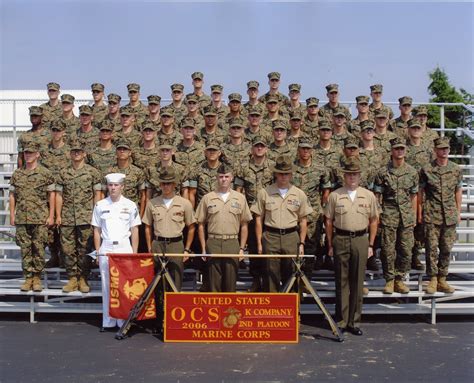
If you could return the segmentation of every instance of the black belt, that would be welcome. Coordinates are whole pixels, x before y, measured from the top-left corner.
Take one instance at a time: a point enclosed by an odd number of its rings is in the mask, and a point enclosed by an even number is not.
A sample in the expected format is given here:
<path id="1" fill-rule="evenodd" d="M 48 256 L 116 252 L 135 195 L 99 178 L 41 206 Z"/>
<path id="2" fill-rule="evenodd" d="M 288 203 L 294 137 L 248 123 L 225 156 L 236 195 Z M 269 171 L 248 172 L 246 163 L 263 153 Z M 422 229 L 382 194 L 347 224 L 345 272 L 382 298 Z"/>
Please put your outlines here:
<path id="1" fill-rule="evenodd" d="M 155 240 L 157 241 L 171 243 L 175 242 L 179 242 L 183 240 L 183 236 L 173 237 L 169 238 L 157 236 Z"/>
<path id="2" fill-rule="evenodd" d="M 295 232 L 296 230 L 297 232 L 297 226 L 291 228 L 283 229 L 274 228 L 266 225 L 264 227 L 266 231 L 272 232 L 273 233 L 277 233 L 281 235 L 283 235 Z"/>
<path id="3" fill-rule="evenodd" d="M 337 235 L 353 237 L 358 237 L 367 234 L 367 229 L 362 230 L 358 231 L 349 231 L 336 228 L 335 227 L 335 231 Z"/>

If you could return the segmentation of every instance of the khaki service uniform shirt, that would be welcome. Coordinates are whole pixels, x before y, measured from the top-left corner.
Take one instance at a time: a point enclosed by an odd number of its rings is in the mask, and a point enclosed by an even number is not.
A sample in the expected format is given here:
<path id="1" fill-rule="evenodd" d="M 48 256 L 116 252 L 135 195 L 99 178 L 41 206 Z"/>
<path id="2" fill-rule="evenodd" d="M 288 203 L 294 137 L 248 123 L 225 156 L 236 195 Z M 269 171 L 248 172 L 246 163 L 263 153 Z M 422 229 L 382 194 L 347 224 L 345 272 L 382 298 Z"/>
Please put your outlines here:
<path id="1" fill-rule="evenodd" d="M 272 184 L 264 189 L 260 189 L 257 195 L 257 201 L 252 207 L 252 212 L 259 216 L 263 216 L 265 225 L 271 227 L 279 229 L 288 229 L 296 227 L 300 219 L 305 217 L 312 213 L 313 209 L 310 204 L 306 195 L 302 190 L 291 184 L 284 198 L 280 195 L 279 190 L 276 184 Z"/>

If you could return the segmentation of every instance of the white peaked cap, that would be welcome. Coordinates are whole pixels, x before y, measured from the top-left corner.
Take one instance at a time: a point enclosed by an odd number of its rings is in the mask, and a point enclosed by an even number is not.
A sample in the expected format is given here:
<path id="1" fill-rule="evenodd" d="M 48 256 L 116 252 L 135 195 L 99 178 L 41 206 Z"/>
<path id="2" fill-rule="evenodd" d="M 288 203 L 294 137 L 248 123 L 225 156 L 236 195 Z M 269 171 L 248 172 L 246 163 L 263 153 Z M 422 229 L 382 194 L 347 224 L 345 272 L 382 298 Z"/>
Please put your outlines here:
<path id="1" fill-rule="evenodd" d="M 107 183 L 123 183 L 125 179 L 125 174 L 119 173 L 110 173 L 105 176 Z"/>

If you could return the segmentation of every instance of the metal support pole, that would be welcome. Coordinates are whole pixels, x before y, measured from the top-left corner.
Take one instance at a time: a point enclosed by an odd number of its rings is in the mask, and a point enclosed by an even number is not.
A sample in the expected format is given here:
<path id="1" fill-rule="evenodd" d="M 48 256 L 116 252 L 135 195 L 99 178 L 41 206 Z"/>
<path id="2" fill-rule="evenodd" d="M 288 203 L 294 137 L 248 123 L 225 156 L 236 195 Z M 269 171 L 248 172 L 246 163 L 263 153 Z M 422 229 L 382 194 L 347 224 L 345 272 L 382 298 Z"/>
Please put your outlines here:
<path id="1" fill-rule="evenodd" d="M 436 299 L 433 297 L 431 300 L 431 324 L 434 325 L 436 324 Z"/>
<path id="2" fill-rule="evenodd" d="M 12 107 L 13 113 L 13 144 L 16 145 L 17 141 L 17 131 L 16 112 L 16 100 L 13 100 L 13 109 Z M 14 151 L 18 150 L 16 149 L 18 148 L 14 147 Z"/>
<path id="3" fill-rule="evenodd" d="M 444 105 L 441 105 L 440 108 L 440 131 L 441 137 L 444 137 L 445 135 L 445 118 L 444 111 L 445 113 Z"/>

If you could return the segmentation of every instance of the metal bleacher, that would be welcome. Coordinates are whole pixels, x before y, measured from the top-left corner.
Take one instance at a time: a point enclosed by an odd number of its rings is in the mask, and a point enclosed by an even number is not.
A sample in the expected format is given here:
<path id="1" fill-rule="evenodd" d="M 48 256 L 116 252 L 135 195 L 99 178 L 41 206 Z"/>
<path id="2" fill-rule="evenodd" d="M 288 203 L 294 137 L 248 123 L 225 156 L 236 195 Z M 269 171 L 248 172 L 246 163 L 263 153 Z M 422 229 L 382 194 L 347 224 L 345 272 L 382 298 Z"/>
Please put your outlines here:
<path id="1" fill-rule="evenodd" d="M 366 285 L 369 289 L 369 293 L 364 299 L 363 314 L 378 315 L 421 315 L 430 318 L 430 322 L 435 324 L 438 315 L 474 315 L 474 161 L 471 155 L 452 155 L 453 160 L 470 162 L 462 165 L 464 176 L 461 222 L 457 229 L 458 239 L 452 250 L 449 281 L 457 290 L 452 294 L 437 293 L 425 294 L 424 289 L 427 279 L 423 272 L 411 270 L 406 282 L 410 287 L 410 293 L 386 295 L 382 293 L 384 282 L 381 272 L 366 271 Z M 15 229 L 9 225 L 8 198 L 9 181 L 16 164 L 16 153 L 0 153 L 0 197 L 0 312 L 23 313 L 29 314 L 30 321 L 34 322 L 39 314 L 47 313 L 72 314 L 84 313 L 99 315 L 101 311 L 101 301 L 100 278 L 98 270 L 93 270 L 90 282 L 92 292 L 85 294 L 79 292 L 63 293 L 62 288 L 66 282 L 65 270 L 56 268 L 44 270 L 44 290 L 39 293 L 31 292 L 23 293 L 18 288 L 23 281 L 19 248 L 15 243 Z M 316 289 L 330 311 L 334 312 L 335 285 L 333 271 L 322 270 L 313 272 L 311 283 Z M 188 291 L 197 290 L 200 285 L 200 275 L 195 269 L 186 269 L 183 290 Z M 300 309 L 302 314 L 321 314 L 318 307 L 305 295 Z M 238 292 L 244 292 L 250 287 L 251 279 L 247 270 L 239 270 Z M 470 137 L 474 135 L 471 129 L 464 129 L 466 135 Z M 444 130 L 444 120 L 440 129 Z"/>

